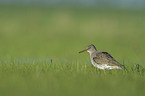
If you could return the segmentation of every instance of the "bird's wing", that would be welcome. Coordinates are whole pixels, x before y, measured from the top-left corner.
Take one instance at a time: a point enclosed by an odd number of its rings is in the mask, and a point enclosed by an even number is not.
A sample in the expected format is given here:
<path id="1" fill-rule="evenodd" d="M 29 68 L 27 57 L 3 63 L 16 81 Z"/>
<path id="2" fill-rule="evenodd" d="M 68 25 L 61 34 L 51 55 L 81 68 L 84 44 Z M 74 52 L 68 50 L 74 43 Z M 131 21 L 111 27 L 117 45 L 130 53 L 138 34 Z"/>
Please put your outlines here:
<path id="1" fill-rule="evenodd" d="M 100 51 L 102 52 L 97 52 L 96 55 L 97 56 L 92 59 L 98 64 L 108 64 L 112 66 L 123 66 L 115 60 L 108 52 Z"/>

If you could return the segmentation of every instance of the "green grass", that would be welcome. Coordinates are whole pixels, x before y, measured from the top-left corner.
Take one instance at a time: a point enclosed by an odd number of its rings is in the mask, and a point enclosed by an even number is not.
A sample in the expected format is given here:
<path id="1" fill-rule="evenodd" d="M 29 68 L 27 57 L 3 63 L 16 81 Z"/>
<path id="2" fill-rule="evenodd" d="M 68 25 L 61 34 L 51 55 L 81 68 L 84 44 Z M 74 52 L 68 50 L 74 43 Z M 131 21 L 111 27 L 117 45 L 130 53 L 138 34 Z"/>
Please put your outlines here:
<path id="1" fill-rule="evenodd" d="M 68 95 L 72 96 L 77 95 L 82 95 L 86 96 L 91 95 L 120 95 L 118 96 L 126 95 L 126 96 L 130 95 L 135 96 L 140 94 L 140 95 L 144 93 L 145 73 L 143 72 L 136 72 L 138 71 L 132 72 L 134 71 L 128 70 L 131 72 L 126 72 L 121 70 L 117 70 L 107 71 L 105 75 L 104 76 L 104 72 L 100 70 L 98 71 L 94 68 L 88 64 L 83 61 L 78 60 L 74 60 L 70 62 L 67 63 L 63 61 L 56 61 L 51 64 L 50 62 L 45 62 L 45 59 L 43 62 L 37 63 L 37 60 L 32 59 L 33 63 L 27 63 L 23 64 L 24 60 L 20 65 L 16 60 L 12 60 L 10 64 L 1 63 L 0 68 L 0 91 L 1 95 L 5 96 L 7 95 L 20 96 L 38 96 L 43 95 L 41 96 L 56 95 L 60 95 L 64 96 L 64 95 L 68 96 Z"/>
<path id="2" fill-rule="evenodd" d="M 144 93 L 145 85 L 145 70 L 142 71 L 142 67 L 145 68 L 145 59 L 144 61 L 145 53 L 145 47 L 144 43 L 145 29 L 145 11 L 114 10 L 99 10 L 92 8 L 77 9 L 69 8 L 58 8 L 40 7 L 0 6 L 0 75 L 0 96 L 9 96 L 7 95 L 16 96 L 53 96 L 57 95 L 62 96 L 78 96 L 82 95 L 87 96 L 106 95 L 111 96 L 138 96 L 142 96 L 145 92 Z M 105 75 L 102 70 L 98 70 L 91 66 L 88 53 L 78 54 L 78 52 L 86 48 L 91 42 L 96 46 L 98 50 L 108 51 L 118 61 L 123 64 L 123 61 L 129 71 L 129 72 L 121 70 L 115 70 L 107 71 Z M 135 63 L 141 65 L 139 73 L 134 67 Z"/>

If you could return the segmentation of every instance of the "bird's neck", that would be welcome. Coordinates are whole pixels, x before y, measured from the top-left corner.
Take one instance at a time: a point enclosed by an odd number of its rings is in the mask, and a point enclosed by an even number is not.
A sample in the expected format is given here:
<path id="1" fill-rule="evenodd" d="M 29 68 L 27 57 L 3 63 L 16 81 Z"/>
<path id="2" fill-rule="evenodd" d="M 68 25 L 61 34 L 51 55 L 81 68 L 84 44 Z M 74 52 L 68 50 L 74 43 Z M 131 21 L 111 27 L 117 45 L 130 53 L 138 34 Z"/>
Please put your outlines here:
<path id="1" fill-rule="evenodd" d="M 95 53 L 96 53 L 96 50 L 92 51 L 89 51 L 90 55 L 90 56 Z"/>

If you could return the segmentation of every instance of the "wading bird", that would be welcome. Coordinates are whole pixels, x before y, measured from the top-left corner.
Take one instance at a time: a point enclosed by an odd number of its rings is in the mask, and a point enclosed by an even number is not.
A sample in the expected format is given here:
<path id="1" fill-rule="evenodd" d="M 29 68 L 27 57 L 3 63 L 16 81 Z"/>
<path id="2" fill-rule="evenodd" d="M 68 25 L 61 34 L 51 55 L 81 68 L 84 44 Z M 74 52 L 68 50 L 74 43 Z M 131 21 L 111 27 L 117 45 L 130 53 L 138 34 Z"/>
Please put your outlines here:
<path id="1" fill-rule="evenodd" d="M 105 70 L 118 69 L 123 69 L 124 65 L 121 64 L 114 59 L 108 52 L 102 51 L 98 51 L 94 45 L 92 44 L 88 46 L 87 49 L 84 50 L 79 52 L 80 53 L 85 52 L 86 51 L 90 53 L 90 58 L 93 66 L 98 68 L 104 70 L 104 74 L 105 72 Z"/>

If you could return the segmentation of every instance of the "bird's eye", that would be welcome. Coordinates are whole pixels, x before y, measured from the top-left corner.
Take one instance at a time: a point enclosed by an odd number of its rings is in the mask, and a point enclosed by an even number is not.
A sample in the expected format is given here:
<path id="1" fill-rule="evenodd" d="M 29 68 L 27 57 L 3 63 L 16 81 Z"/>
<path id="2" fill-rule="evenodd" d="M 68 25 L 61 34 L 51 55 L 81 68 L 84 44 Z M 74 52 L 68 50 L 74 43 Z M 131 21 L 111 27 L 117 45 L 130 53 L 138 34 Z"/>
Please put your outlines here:
<path id="1" fill-rule="evenodd" d="M 89 50 L 91 47 L 88 47 Z"/>

